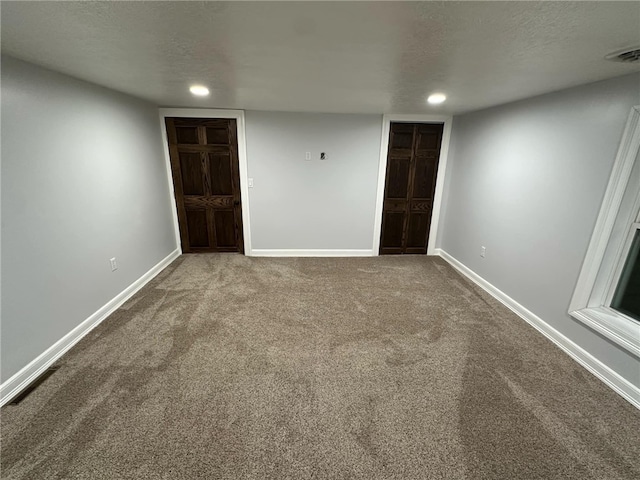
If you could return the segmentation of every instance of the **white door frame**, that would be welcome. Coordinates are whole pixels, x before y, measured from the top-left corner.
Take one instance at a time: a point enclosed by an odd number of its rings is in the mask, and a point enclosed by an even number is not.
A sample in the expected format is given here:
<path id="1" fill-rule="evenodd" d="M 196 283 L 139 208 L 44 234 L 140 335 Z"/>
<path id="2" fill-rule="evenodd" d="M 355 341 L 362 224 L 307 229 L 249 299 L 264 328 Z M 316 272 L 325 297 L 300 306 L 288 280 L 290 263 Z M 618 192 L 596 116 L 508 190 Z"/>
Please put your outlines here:
<path id="1" fill-rule="evenodd" d="M 176 244 L 182 254 L 180 234 L 175 196 L 166 128 L 165 123 L 165 118 L 170 117 L 203 118 L 215 118 L 236 119 L 237 134 L 239 169 L 244 245 L 244 253 L 247 257 L 252 255 L 251 242 L 248 180 L 248 166 L 246 148 L 246 137 L 244 111 L 240 110 L 209 109 L 193 108 L 160 108 L 159 112 L 162 138 L 164 146 L 165 158 L 169 184 L 169 190 L 173 207 L 173 215 Z"/>
<path id="2" fill-rule="evenodd" d="M 382 133 L 378 178 L 377 199 L 374 222 L 373 255 L 379 255 L 380 242 L 386 174 L 390 127 L 391 122 L 443 124 L 443 133 L 436 180 L 436 185 L 432 210 L 432 216 L 426 255 L 434 255 L 439 223 L 446 169 L 448 157 L 452 123 L 452 117 L 443 115 L 416 115 L 390 114 L 383 116 Z"/>

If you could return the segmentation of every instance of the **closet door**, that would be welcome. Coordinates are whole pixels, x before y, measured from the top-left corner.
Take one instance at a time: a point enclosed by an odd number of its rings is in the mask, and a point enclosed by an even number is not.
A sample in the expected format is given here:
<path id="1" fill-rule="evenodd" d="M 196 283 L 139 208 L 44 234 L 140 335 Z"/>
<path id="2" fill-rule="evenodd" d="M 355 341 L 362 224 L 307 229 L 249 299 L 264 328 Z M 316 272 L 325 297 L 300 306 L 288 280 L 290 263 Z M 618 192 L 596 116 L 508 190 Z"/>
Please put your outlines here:
<path id="1" fill-rule="evenodd" d="M 166 123 L 174 186 L 183 252 L 243 252 L 243 237 L 236 122 L 234 119 L 167 118 Z"/>
<path id="2" fill-rule="evenodd" d="M 391 123 L 390 132 L 381 233 L 380 254 L 426 254 L 432 213 L 437 172 L 443 128 L 443 124 L 425 124 Z"/>

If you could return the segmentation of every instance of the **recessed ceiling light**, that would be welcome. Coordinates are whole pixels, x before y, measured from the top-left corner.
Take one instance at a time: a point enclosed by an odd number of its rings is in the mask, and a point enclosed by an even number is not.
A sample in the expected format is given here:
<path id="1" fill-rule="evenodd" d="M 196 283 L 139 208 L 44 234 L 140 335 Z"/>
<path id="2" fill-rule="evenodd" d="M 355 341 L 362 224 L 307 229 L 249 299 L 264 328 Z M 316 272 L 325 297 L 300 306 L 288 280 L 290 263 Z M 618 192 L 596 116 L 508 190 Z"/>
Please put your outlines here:
<path id="1" fill-rule="evenodd" d="M 434 93 L 429 96 L 427 100 L 429 104 L 439 104 L 443 103 L 446 100 L 447 96 L 441 93 Z"/>
<path id="2" fill-rule="evenodd" d="M 203 86 L 198 85 L 194 85 L 190 87 L 190 91 L 193 95 L 200 96 L 206 96 L 210 93 L 208 88 Z"/>

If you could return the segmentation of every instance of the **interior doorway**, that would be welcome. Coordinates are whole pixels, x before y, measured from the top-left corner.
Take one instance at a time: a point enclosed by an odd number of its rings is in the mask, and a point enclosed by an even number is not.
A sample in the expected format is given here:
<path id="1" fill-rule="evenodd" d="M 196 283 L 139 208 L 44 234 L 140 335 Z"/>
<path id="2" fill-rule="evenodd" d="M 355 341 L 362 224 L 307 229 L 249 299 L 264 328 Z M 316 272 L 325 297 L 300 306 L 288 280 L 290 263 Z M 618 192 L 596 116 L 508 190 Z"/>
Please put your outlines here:
<path id="1" fill-rule="evenodd" d="M 379 254 L 427 254 L 435 196 L 437 175 L 443 136 L 443 123 L 413 123 L 391 122 L 389 130 L 389 141 L 388 145 Z"/>
<path id="2" fill-rule="evenodd" d="M 186 253 L 203 252 L 244 252 L 244 246 L 238 153 L 237 124 L 236 120 L 231 118 L 198 118 L 166 117 L 165 121 L 182 251 Z"/>

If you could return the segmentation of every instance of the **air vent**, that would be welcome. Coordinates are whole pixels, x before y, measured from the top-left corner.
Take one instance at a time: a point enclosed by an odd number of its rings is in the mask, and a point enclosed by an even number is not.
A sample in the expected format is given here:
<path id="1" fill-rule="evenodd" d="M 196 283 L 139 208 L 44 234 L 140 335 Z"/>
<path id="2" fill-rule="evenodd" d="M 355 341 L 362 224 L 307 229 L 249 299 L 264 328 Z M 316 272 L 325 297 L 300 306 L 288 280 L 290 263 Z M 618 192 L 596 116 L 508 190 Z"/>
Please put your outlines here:
<path id="1" fill-rule="evenodd" d="M 609 54 L 605 58 L 609 60 L 618 62 L 631 63 L 640 61 L 640 47 L 635 48 L 626 49 Z"/>

